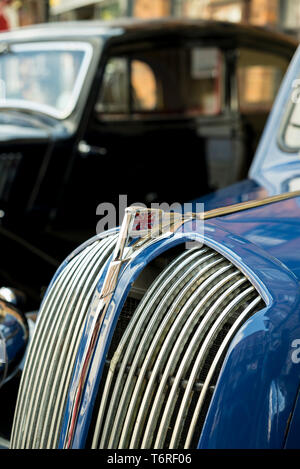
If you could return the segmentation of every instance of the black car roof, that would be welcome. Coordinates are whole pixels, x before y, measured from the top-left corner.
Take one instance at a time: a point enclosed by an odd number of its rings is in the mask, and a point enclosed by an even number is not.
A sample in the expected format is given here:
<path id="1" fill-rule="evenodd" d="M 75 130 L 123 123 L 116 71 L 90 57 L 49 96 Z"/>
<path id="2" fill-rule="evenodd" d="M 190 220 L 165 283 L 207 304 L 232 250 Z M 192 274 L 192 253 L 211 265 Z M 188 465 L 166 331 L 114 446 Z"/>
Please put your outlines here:
<path id="1" fill-rule="evenodd" d="M 125 18 L 111 21 L 103 21 L 93 20 L 85 21 L 53 22 L 23 27 L 7 32 L 0 33 L 0 41 L 22 41 L 42 39 L 49 39 L 62 37 L 70 37 L 80 39 L 85 37 L 98 36 L 130 38 L 140 39 L 158 35 L 157 36 L 178 34 L 187 37 L 234 38 L 240 42 L 247 40 L 261 42 L 262 47 L 265 43 L 275 46 L 283 46 L 289 49 L 295 49 L 298 43 L 296 40 L 286 35 L 270 29 L 234 23 L 196 19 L 191 19 L 165 18 L 146 20 L 134 18 Z"/>

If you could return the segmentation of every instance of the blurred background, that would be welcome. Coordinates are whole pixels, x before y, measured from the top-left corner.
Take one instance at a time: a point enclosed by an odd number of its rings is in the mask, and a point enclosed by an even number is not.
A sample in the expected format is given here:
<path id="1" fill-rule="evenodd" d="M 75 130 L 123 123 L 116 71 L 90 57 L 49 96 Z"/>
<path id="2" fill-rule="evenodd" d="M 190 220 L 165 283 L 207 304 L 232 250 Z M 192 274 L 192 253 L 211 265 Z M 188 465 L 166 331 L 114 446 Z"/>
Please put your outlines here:
<path id="1" fill-rule="evenodd" d="M 8 30 L 20 26 L 52 21 L 95 19 L 111 20 L 120 17 L 156 18 L 166 16 L 212 19 L 243 23 L 267 27 L 271 29 L 287 33 L 299 40 L 300 34 L 300 0 L 0 0 L 0 30 Z"/>

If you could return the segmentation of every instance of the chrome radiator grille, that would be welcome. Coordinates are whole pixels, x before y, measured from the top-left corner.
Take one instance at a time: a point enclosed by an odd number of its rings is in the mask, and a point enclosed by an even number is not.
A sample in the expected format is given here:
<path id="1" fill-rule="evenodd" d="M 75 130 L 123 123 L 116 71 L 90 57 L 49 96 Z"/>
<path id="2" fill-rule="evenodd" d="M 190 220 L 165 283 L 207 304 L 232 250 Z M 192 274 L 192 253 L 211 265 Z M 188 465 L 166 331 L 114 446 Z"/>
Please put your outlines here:
<path id="1" fill-rule="evenodd" d="M 225 354 L 234 335 L 248 317 L 264 307 L 261 297 L 245 276 L 232 263 L 210 248 L 204 247 L 183 252 L 170 262 L 156 278 L 139 303 L 129 296 L 121 314 L 108 354 L 109 364 L 102 381 L 90 429 L 88 446 L 95 448 L 176 448 L 196 446 Z M 57 448 L 67 396 L 84 323 L 100 272 L 113 250 L 118 238 L 114 235 L 100 241 L 96 241 L 71 260 L 55 281 L 43 305 L 24 370 L 15 414 L 12 437 L 12 448 Z"/>
<path id="2" fill-rule="evenodd" d="M 101 270 L 111 254 L 116 243 L 117 236 L 113 235 L 93 243 L 72 259 L 56 280 L 49 293 L 41 309 L 33 340 L 31 344 L 22 378 L 16 409 L 12 435 L 12 448 L 53 448 L 57 447 L 68 390 L 88 308 L 95 290 Z"/>
<path id="3" fill-rule="evenodd" d="M 175 448 L 196 446 L 222 362 L 231 339 L 246 319 L 264 306 L 260 296 L 244 275 L 221 255 L 209 248 L 204 248 L 185 252 L 171 263 L 154 282 L 136 309 L 110 361 L 105 381 L 100 392 L 101 397 L 92 438 L 92 448 Z"/>

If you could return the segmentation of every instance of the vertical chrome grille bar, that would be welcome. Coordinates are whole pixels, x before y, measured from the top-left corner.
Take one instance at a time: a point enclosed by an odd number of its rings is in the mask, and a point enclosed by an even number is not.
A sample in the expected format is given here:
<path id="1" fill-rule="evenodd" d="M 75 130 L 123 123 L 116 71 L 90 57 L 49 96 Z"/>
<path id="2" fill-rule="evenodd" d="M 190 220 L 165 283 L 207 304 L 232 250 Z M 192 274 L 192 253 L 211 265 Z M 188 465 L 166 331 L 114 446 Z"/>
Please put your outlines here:
<path id="1" fill-rule="evenodd" d="M 74 274 L 69 284 L 69 288 L 65 290 L 60 302 L 55 307 L 56 312 L 55 319 L 53 317 L 51 323 L 47 329 L 47 334 L 44 340 L 44 345 L 41 356 L 39 358 L 39 362 L 35 372 L 35 380 L 33 381 L 31 393 L 28 401 L 28 405 L 30 409 L 30 413 L 26 419 L 27 433 L 27 439 L 22 441 L 25 448 L 29 448 L 32 446 L 39 445 L 39 438 L 34 443 L 34 431 L 33 427 L 35 423 L 42 400 L 38 399 L 43 392 L 45 376 L 50 376 L 52 367 L 51 366 L 58 358 L 55 352 L 57 341 L 65 337 L 66 329 L 70 324 L 70 318 L 68 314 L 59 314 L 62 310 L 67 313 L 65 307 L 72 301 L 72 297 L 76 292 L 78 284 L 81 285 L 83 277 L 85 278 L 86 271 L 96 253 L 96 247 L 88 255 Z"/>
<path id="2" fill-rule="evenodd" d="M 241 301 L 248 297 L 254 291 L 254 287 L 250 286 L 231 301 L 227 307 L 222 312 L 211 326 L 207 333 L 198 355 L 194 363 L 192 371 L 190 375 L 180 407 L 178 412 L 170 445 L 170 448 L 176 448 L 179 442 L 187 413 L 188 406 L 193 390 L 193 386 L 199 373 L 200 367 L 203 363 L 207 355 L 209 348 L 209 346 L 217 332 L 219 327 L 221 327 L 228 314 L 232 314 L 237 307 L 241 305 Z M 202 332 L 203 324 L 194 336 L 194 341 L 196 341 L 198 337 Z"/>
<path id="3" fill-rule="evenodd" d="M 189 263 L 187 254 L 183 269 L 178 262 L 176 269 L 171 265 L 167 268 L 171 275 L 164 275 L 164 271 L 154 282 L 136 310 L 112 358 L 103 388 L 92 443 L 92 448 L 150 448 L 179 447 L 186 440 L 186 448 L 190 445 L 202 406 L 210 397 L 206 397 L 212 376 L 229 344 L 232 337 L 247 315 L 254 313 L 256 308 L 263 303 L 259 295 L 244 274 L 222 256 L 209 248 L 198 258 L 194 254 L 194 260 Z M 212 348 L 216 337 L 223 337 L 222 332 L 225 322 L 232 335 L 227 334 L 222 341 L 217 354 Z M 203 371 L 209 352 L 214 362 L 209 367 L 209 373 Z M 196 398 L 199 390 L 203 389 L 201 403 Z M 187 414 L 191 411 L 191 422 L 187 419 Z M 203 377 L 205 383 L 199 383 Z"/>
<path id="4" fill-rule="evenodd" d="M 211 261 L 193 276 L 174 298 L 172 304 L 166 312 L 160 323 L 160 327 L 153 336 L 150 344 L 147 344 L 147 351 L 140 368 L 138 377 L 132 393 L 123 428 L 118 447 L 123 448 L 128 446 L 130 439 L 135 412 L 137 405 L 140 407 L 140 402 L 141 396 L 145 393 L 145 389 L 143 389 L 144 380 L 147 370 L 150 370 L 155 362 L 158 348 L 160 348 L 165 340 L 168 333 L 169 327 L 173 327 L 175 319 L 179 313 L 183 304 L 187 301 L 188 295 L 191 294 L 192 288 L 196 288 L 197 282 L 202 280 L 205 273 L 209 273 L 218 264 L 224 262 L 224 259 L 220 258 L 216 260 L 211 259 Z M 145 347 L 144 340 L 140 344 L 141 349 Z M 164 301 L 160 304 L 163 305 Z M 128 380 L 130 379 L 128 375 Z"/>
<path id="5" fill-rule="evenodd" d="M 232 294 L 247 280 L 243 277 L 235 280 L 235 282 L 228 287 L 215 301 L 206 313 L 199 325 L 197 331 L 199 335 L 194 334 L 190 341 L 177 371 L 171 388 L 169 392 L 167 402 L 165 403 L 164 410 L 157 433 L 154 445 L 155 448 L 161 448 L 164 444 L 172 414 L 179 395 L 180 383 L 182 379 L 187 379 L 186 374 L 190 366 L 190 365 L 197 355 L 198 348 L 197 346 L 209 328 L 213 322 L 215 315 L 218 314 L 219 308 L 230 299 Z"/>
<path id="6" fill-rule="evenodd" d="M 36 448 L 43 447 L 57 447 L 65 402 L 84 322 L 90 302 L 102 269 L 113 250 L 117 239 L 116 235 L 96 241 L 73 259 L 60 274 L 54 283 L 43 305 L 29 353 L 24 380 L 24 385 L 20 388 L 25 391 L 19 397 L 19 410 L 16 414 L 14 425 L 14 433 L 17 437 L 12 439 L 12 447 Z M 20 430 L 20 423 L 25 431 Z"/>
<path id="7" fill-rule="evenodd" d="M 113 239 L 108 238 L 108 243 L 104 244 L 103 249 L 95 253 L 85 270 L 85 275 L 78 279 L 77 287 L 73 291 L 70 299 L 66 299 L 62 308 L 64 311 L 63 319 L 58 327 L 59 331 L 59 335 L 48 346 L 48 354 L 51 346 L 53 359 L 50 361 L 47 373 L 43 373 L 40 369 L 40 383 L 36 393 L 40 396 L 40 401 L 45 403 L 43 407 L 39 405 L 39 410 L 35 411 L 36 417 L 34 423 L 32 420 L 32 430 L 29 426 L 29 432 L 32 433 L 32 443 L 33 447 L 45 446 L 44 438 L 47 427 L 53 428 L 54 420 L 60 421 L 58 414 L 54 414 L 57 418 L 51 418 L 51 422 L 46 427 L 45 422 L 50 413 L 53 414 L 54 401 L 64 404 L 61 394 L 58 394 L 58 383 L 63 384 L 62 375 L 62 370 L 69 371 L 67 383 L 69 382 L 75 359 L 76 354 L 70 354 L 70 343 L 72 338 L 78 340 L 78 335 L 75 331 L 80 332 L 83 327 L 83 321 L 85 317 L 88 306 L 96 287 L 97 281 L 101 272 L 98 265 L 102 265 L 111 253 L 114 246 Z M 56 425 L 56 444 L 58 439 L 59 425 Z M 51 386 L 51 394 L 45 398 L 45 393 Z M 86 308 L 82 308 L 82 303 L 85 299 Z M 53 431 L 48 432 L 54 436 Z M 72 321 L 69 320 L 72 314 Z"/>
<path id="8" fill-rule="evenodd" d="M 94 247 L 94 245 L 72 260 L 60 274 L 57 278 L 44 303 L 43 307 L 38 316 L 34 337 L 30 345 L 28 352 L 28 357 L 26 361 L 20 385 L 23 391 L 18 397 L 12 435 L 12 444 L 21 444 L 22 429 L 24 428 L 26 415 L 28 411 L 28 400 L 30 396 L 31 384 L 34 379 L 35 374 L 28 371 L 36 368 L 40 354 L 44 346 L 43 342 L 47 336 L 47 331 L 50 326 L 50 322 L 53 318 L 49 313 L 52 307 L 55 311 L 55 306 L 63 294 L 70 286 L 70 281 L 77 268 Z M 15 429 L 18 429 L 18 438 L 15 442 Z"/>
<path id="9" fill-rule="evenodd" d="M 57 417 L 51 419 L 50 428 L 47 435 L 46 426 L 44 426 L 41 443 L 42 447 L 50 448 L 53 447 L 54 442 L 58 442 L 60 426 L 57 423 L 61 421 L 64 408 L 64 392 L 66 388 L 66 383 L 70 383 L 73 367 L 71 364 L 76 354 L 78 341 L 80 337 L 80 332 L 94 292 L 105 265 L 105 262 L 112 251 L 115 243 L 115 238 L 112 238 L 102 251 L 100 251 L 100 256 L 94 266 L 88 279 L 87 285 L 82 290 L 79 300 L 76 305 L 74 314 L 79 315 L 79 319 L 75 324 L 75 330 L 71 337 L 71 342 L 67 349 L 65 363 L 69 364 L 68 366 L 64 366 L 61 362 L 62 375 L 61 377 L 58 373 L 52 386 L 56 391 L 52 391 L 52 406 L 54 405 L 53 415 Z"/>
<path id="10" fill-rule="evenodd" d="M 115 353 L 111 361 L 101 401 L 92 444 L 92 448 L 96 448 L 99 439 L 100 429 L 103 422 L 104 410 L 107 404 L 112 383 L 116 370 L 116 368 L 122 357 L 126 346 L 127 346 L 129 341 L 136 332 L 136 330 L 140 330 L 144 323 L 144 317 L 141 317 L 144 311 L 145 307 L 138 307 L 128 326 L 123 335 Z M 182 268 L 181 263 L 183 262 L 186 264 L 191 262 L 196 257 L 207 252 L 208 248 L 205 248 L 200 251 L 198 249 L 196 252 L 186 251 L 176 258 L 159 276 L 157 280 L 147 292 L 144 298 L 144 303 L 150 308 L 166 288 L 165 283 L 165 279 L 172 273 L 177 276 Z M 116 385 L 114 389 L 113 394 L 110 398 L 110 402 L 115 401 L 116 397 L 115 395 L 120 385 Z M 122 375 L 121 369 L 118 377 Z M 156 288 L 157 284 L 160 285 L 158 289 Z"/>
<path id="11" fill-rule="evenodd" d="M 120 422 L 124 418 L 130 395 L 129 391 L 132 387 L 136 379 L 135 374 L 138 363 L 143 357 L 146 350 L 144 341 L 142 347 L 136 345 L 140 344 L 142 335 L 146 326 L 145 334 L 147 342 L 151 342 L 153 336 L 159 324 L 159 317 L 164 315 L 165 309 L 161 303 L 162 300 L 157 291 L 156 298 L 154 302 L 154 308 L 152 309 L 152 302 L 144 308 L 140 321 L 141 328 L 136 328 L 135 332 L 132 336 L 121 365 L 119 373 L 118 385 L 116 383 L 115 390 L 119 388 L 116 398 L 111 400 L 110 406 L 106 420 L 106 425 L 103 432 L 100 445 L 114 447 L 118 442 L 120 433 L 122 429 Z M 195 260 L 191 262 L 188 258 L 182 265 L 178 267 L 179 272 L 176 271 L 169 276 L 159 290 L 164 292 L 163 299 L 167 306 L 166 299 L 173 300 L 177 288 L 184 285 L 193 275 L 196 267 L 206 261 L 208 262 L 212 257 L 216 257 L 215 253 L 204 254 L 196 257 L 197 253 L 194 253 Z M 132 364 L 127 378 L 126 367 L 131 361 Z M 112 415 L 114 415 L 114 421 L 112 430 L 110 427 L 112 420 Z M 157 308 L 156 313 L 152 312 Z M 109 441 L 106 440 L 108 434 Z"/>
<path id="12" fill-rule="evenodd" d="M 155 397 L 151 406 L 151 410 L 144 433 L 141 447 L 146 448 L 151 446 L 153 439 L 153 435 L 164 402 L 164 398 L 168 388 L 168 380 L 174 375 L 184 347 L 189 340 L 191 332 L 203 315 L 205 311 L 204 307 L 208 305 L 214 299 L 214 295 L 223 287 L 234 280 L 239 275 L 239 272 L 232 272 L 224 277 L 223 275 L 233 266 L 229 265 L 218 270 L 210 277 L 196 290 L 182 309 L 171 330 L 162 347 L 158 356 L 147 387 L 147 391 L 144 393 L 143 402 L 140 408 L 130 445 L 131 449 L 135 447 L 139 444 L 139 440 L 141 436 L 142 429 L 139 424 L 142 419 L 142 415 L 146 413 L 146 408 L 145 401 L 149 400 L 150 394 L 155 392 Z M 162 374 L 157 390 L 152 389 L 155 378 L 158 373 Z M 196 308 L 189 310 L 197 298 L 200 300 Z M 176 341 L 173 345 L 172 336 L 176 336 Z M 172 350 L 169 350 L 169 344 L 172 344 Z M 216 280 L 218 281 L 213 286 L 211 285 Z M 212 287 L 207 291 L 208 286 Z M 222 276 L 221 280 L 218 278 Z"/>
<path id="13" fill-rule="evenodd" d="M 215 357 L 202 387 L 194 413 L 191 422 L 184 446 L 185 448 L 189 448 L 191 443 L 192 438 L 197 424 L 198 418 L 202 408 L 211 380 L 217 368 L 221 361 L 223 355 L 227 347 L 230 343 L 233 337 L 243 322 L 248 316 L 251 312 L 261 301 L 260 296 L 257 296 L 245 309 L 241 315 L 237 319 L 234 323 L 224 339 L 221 346 L 218 351 Z"/>

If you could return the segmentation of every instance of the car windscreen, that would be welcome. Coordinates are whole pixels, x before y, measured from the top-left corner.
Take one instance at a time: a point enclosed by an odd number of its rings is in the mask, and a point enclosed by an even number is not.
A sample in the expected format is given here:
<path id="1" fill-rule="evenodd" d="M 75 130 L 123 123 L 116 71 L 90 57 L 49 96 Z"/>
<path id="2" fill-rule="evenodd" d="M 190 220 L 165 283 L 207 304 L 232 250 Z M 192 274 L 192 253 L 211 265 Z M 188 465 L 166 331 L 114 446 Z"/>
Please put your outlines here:
<path id="1" fill-rule="evenodd" d="M 92 56 L 92 44 L 81 42 L 53 42 L 42 42 L 10 45 L 5 52 L 0 53 L 0 107 L 35 110 L 59 119 L 64 119 L 72 112 L 76 105 Z"/>

